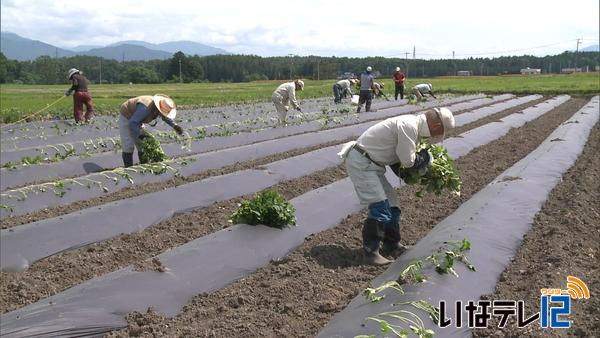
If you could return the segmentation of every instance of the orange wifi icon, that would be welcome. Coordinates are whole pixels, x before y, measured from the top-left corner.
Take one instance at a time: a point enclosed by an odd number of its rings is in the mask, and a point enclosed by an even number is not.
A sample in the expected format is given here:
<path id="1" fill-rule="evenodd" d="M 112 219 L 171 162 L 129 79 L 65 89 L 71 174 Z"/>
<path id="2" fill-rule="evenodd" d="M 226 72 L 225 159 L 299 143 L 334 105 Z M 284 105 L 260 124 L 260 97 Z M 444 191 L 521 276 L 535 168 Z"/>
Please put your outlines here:
<path id="1" fill-rule="evenodd" d="M 589 290 L 587 286 L 583 281 L 576 277 L 572 276 L 567 276 L 567 290 L 572 299 L 583 299 L 581 298 L 590 299 L 590 294 Z"/>

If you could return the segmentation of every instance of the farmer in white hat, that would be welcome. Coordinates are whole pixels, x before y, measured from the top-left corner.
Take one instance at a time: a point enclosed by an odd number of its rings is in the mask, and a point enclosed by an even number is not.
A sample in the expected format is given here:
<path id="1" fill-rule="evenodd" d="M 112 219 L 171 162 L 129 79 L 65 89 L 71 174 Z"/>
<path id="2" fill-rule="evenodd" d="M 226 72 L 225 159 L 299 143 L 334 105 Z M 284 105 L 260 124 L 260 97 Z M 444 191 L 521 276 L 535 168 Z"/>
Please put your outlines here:
<path id="1" fill-rule="evenodd" d="M 404 96 L 404 88 L 405 74 L 401 71 L 400 67 L 396 67 L 396 69 L 393 75 L 393 78 L 395 86 L 395 100 L 399 99 L 398 98 L 398 94 L 400 94 L 400 99 L 402 100 Z"/>
<path id="2" fill-rule="evenodd" d="M 145 163 L 145 159 L 139 148 L 138 142 L 145 137 L 151 137 L 144 129 L 144 124 L 148 124 L 156 119 L 160 116 L 162 120 L 174 129 L 178 135 L 183 134 L 183 129 L 174 121 L 177 111 L 175 102 L 168 96 L 161 94 L 157 94 L 153 96 L 140 96 L 132 98 L 126 101 L 121 105 L 120 110 L 119 124 L 122 149 L 122 157 L 125 168 L 133 165 L 133 154 L 134 148 L 138 147 L 138 158 L 141 163 Z"/>
<path id="3" fill-rule="evenodd" d="M 356 80 L 354 79 L 343 79 L 341 80 L 336 82 L 333 87 L 334 101 L 335 104 L 341 103 L 341 99 L 346 97 L 347 95 L 351 97 L 353 94 L 351 90 L 351 86 L 356 84 Z"/>
<path id="4" fill-rule="evenodd" d="M 345 164 L 346 169 L 361 203 L 368 206 L 368 215 L 364 223 L 362 231 L 364 252 L 366 260 L 369 264 L 380 265 L 391 263 L 388 259 L 382 256 L 379 250 L 389 253 L 403 251 L 404 247 L 400 242 L 400 210 L 395 190 L 384 176 L 388 165 L 397 174 L 399 166 L 407 168 L 413 167 L 423 174 L 426 173 L 432 162 L 432 155 L 424 149 L 416 153 L 416 146 L 422 137 L 432 137 L 439 136 L 454 128 L 455 122 L 452 112 L 446 108 L 436 108 L 419 115 L 402 115 L 384 120 L 368 128 L 357 140 L 346 143 L 338 154 Z"/>
<path id="5" fill-rule="evenodd" d="M 87 123 L 94 117 L 93 108 L 93 102 L 88 90 L 88 81 L 81 71 L 75 68 L 73 68 L 68 71 L 68 79 L 72 81 L 72 86 L 66 91 L 65 95 L 69 96 L 73 94 L 73 98 L 74 106 L 73 110 L 75 122 L 80 123 L 84 121 L 83 110 L 83 105 L 86 105 L 85 123 Z"/>
<path id="6" fill-rule="evenodd" d="M 372 67 L 368 66 L 365 73 L 361 73 L 360 79 L 360 83 L 359 102 L 357 109 L 357 113 L 360 113 L 361 108 L 364 103 L 366 112 L 368 112 L 371 110 L 372 94 L 374 79 L 372 72 Z"/>
<path id="7" fill-rule="evenodd" d="M 416 96 L 417 100 L 421 100 L 426 94 L 428 94 L 435 98 L 436 98 L 432 90 L 432 84 L 428 83 L 424 84 L 419 84 L 413 87 L 412 90 L 413 94 Z"/>
<path id="8" fill-rule="evenodd" d="M 383 91 L 384 89 L 384 83 L 382 82 L 373 82 L 372 96 L 375 97 L 379 97 L 383 96 L 388 102 L 389 100 Z"/>
<path id="9" fill-rule="evenodd" d="M 296 111 L 302 111 L 296 99 L 295 93 L 297 89 L 301 91 L 304 89 L 304 82 L 298 79 L 293 82 L 289 82 L 281 84 L 272 94 L 272 101 L 276 108 L 280 124 L 284 124 L 289 107 L 290 102 Z"/>

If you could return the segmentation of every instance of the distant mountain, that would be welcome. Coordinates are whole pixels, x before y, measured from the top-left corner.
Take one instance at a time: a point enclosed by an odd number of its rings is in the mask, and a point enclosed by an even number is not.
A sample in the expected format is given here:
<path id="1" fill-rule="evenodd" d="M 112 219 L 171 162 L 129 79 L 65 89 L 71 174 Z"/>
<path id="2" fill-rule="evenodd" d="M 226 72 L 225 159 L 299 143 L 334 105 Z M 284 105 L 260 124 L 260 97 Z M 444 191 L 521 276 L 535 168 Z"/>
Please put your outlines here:
<path id="1" fill-rule="evenodd" d="M 75 52 L 85 52 L 95 48 L 101 48 L 104 46 L 96 45 L 81 45 L 71 48 L 68 49 Z"/>
<path id="2" fill-rule="evenodd" d="M 142 60 L 144 61 L 156 59 L 167 59 L 172 57 L 173 53 L 162 51 L 149 49 L 143 46 L 128 44 L 119 45 L 110 47 L 95 48 L 88 51 L 79 53 L 79 54 L 91 56 L 95 56 L 122 61 Z"/>
<path id="3" fill-rule="evenodd" d="M 9 59 L 22 61 L 33 60 L 42 55 L 48 55 L 52 57 L 68 57 L 78 55 L 82 55 L 97 56 L 120 61 L 142 60 L 163 59 L 171 58 L 175 52 L 180 51 L 188 55 L 199 55 L 232 54 L 225 50 L 190 41 L 178 41 L 155 44 L 136 40 L 119 42 L 106 46 L 83 45 L 74 47 L 70 50 L 51 45 L 43 42 L 29 39 L 10 32 L 1 32 L 1 38 L 0 51 Z"/>
<path id="4" fill-rule="evenodd" d="M 214 47 L 191 41 L 177 41 L 155 44 L 137 40 L 131 40 L 127 41 L 121 41 L 108 46 L 116 46 L 124 44 L 136 45 L 145 47 L 151 49 L 165 51 L 173 54 L 180 51 L 188 55 L 197 55 L 202 56 L 220 54 L 232 54 L 224 49 Z"/>
<path id="5" fill-rule="evenodd" d="M 592 45 L 587 47 L 586 47 L 580 50 L 583 52 L 600 52 L 600 45 Z"/>
<path id="6" fill-rule="evenodd" d="M 75 56 L 74 52 L 51 45 L 40 41 L 28 39 L 11 32 L 0 32 L 0 51 L 9 59 L 22 61 L 29 60 L 33 60 L 40 56 L 45 55 L 53 57 L 57 56 L 60 57 L 66 57 Z"/>

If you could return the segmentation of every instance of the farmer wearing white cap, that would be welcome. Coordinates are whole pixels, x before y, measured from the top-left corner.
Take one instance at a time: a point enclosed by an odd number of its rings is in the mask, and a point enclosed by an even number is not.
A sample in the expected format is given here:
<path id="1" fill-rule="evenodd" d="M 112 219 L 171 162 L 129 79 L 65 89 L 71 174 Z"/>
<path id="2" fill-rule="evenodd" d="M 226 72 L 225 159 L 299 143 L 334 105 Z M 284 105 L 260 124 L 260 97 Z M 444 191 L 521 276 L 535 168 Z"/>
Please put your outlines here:
<path id="1" fill-rule="evenodd" d="M 179 135 L 183 134 L 183 129 L 174 121 L 177 111 L 175 103 L 171 97 L 161 94 L 157 94 L 153 96 L 141 96 L 132 98 L 126 101 L 121 105 L 120 110 L 119 124 L 122 149 L 122 157 L 125 168 L 133 165 L 133 154 L 134 148 L 138 147 L 138 158 L 141 163 L 145 163 L 145 159 L 139 148 L 138 142 L 145 137 L 151 137 L 144 129 L 144 124 L 148 124 L 156 119 L 160 116 L 162 120 L 174 129 Z"/>
<path id="2" fill-rule="evenodd" d="M 413 87 L 412 90 L 417 99 L 420 100 L 427 94 L 430 94 L 432 97 L 436 98 L 433 93 L 432 88 L 432 84 L 428 83 L 424 84 L 419 84 Z"/>
<path id="3" fill-rule="evenodd" d="M 65 95 L 69 96 L 74 93 L 73 98 L 74 106 L 73 110 L 75 122 L 80 123 L 84 121 L 83 110 L 83 105 L 86 105 L 85 123 L 88 123 L 93 117 L 93 102 L 88 90 L 88 81 L 81 71 L 75 68 L 71 68 L 68 72 L 67 78 L 72 81 L 72 86 L 66 91 Z"/>
<path id="4" fill-rule="evenodd" d="M 297 89 L 301 91 L 304 89 L 304 82 L 298 79 L 293 82 L 289 82 L 281 84 L 272 94 L 272 101 L 276 108 L 280 124 L 284 124 L 289 107 L 290 102 L 296 111 L 302 111 L 296 99 L 295 93 Z"/>
<path id="5" fill-rule="evenodd" d="M 360 79 L 360 83 L 359 102 L 357 109 L 357 113 L 360 113 L 361 108 L 364 103 L 366 112 L 368 112 L 371 110 L 372 94 L 374 79 L 372 72 L 372 67 L 368 66 L 365 73 L 361 73 Z"/>
<path id="6" fill-rule="evenodd" d="M 395 100 L 399 99 L 398 98 L 398 94 L 400 94 L 400 99 L 402 100 L 404 96 L 404 88 L 405 74 L 401 71 L 400 67 L 396 67 L 396 69 L 393 75 L 393 78 L 395 86 Z"/>
<path id="7" fill-rule="evenodd" d="M 351 97 L 353 94 L 351 90 L 351 86 L 356 84 L 356 80 L 354 79 L 342 79 L 344 80 L 337 81 L 334 85 L 333 87 L 334 101 L 335 104 L 341 103 L 341 99 L 347 96 L 348 95 Z"/>
<path id="8" fill-rule="evenodd" d="M 400 242 L 400 210 L 395 190 L 384 176 L 387 165 L 397 174 L 400 166 L 407 168 L 413 167 L 424 175 L 431 165 L 432 155 L 424 149 L 416 153 L 416 147 L 422 137 L 432 137 L 439 136 L 454 128 L 455 122 L 452 112 L 446 108 L 436 108 L 419 115 L 403 115 L 387 119 L 368 128 L 357 140 L 346 143 L 338 154 L 345 164 L 346 169 L 361 203 L 368 206 L 368 215 L 364 223 L 362 231 L 364 252 L 366 260 L 369 264 L 380 265 L 391 263 L 388 259 L 382 256 L 379 252 L 380 248 L 385 252 L 396 252 L 404 250 L 404 246 Z"/>

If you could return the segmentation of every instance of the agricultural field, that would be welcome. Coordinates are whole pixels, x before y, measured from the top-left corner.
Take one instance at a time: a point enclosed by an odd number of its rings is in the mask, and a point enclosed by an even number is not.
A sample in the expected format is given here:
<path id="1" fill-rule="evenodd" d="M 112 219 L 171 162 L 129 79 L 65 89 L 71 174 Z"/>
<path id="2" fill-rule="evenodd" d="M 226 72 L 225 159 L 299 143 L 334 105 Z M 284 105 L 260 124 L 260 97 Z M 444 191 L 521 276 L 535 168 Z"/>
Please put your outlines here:
<path id="1" fill-rule="evenodd" d="M 107 336 L 112 337 L 293 337 L 418 336 L 422 337 L 507 336 L 600 336 L 600 302 L 596 295 L 600 282 L 597 258 L 600 253 L 600 123 L 599 74 L 578 77 L 503 77 L 419 79 L 433 84 L 437 98 L 411 105 L 405 100 L 374 99 L 373 112 L 357 114 L 347 98 L 336 106 L 330 96 L 331 81 L 306 81 L 306 91 L 298 94 L 302 112 L 289 112 L 287 125 L 279 125 L 269 96 L 277 83 L 93 86 L 94 101 L 106 112 L 87 125 L 74 125 L 68 120 L 48 120 L 2 125 L 0 203 L 0 329 L 3 337 Z M 375 123 L 400 114 L 419 114 L 442 105 L 454 111 L 457 126 L 442 139 L 433 139 L 447 150 L 462 181 L 460 194 L 417 194 L 419 187 L 405 184 L 388 170 L 387 175 L 400 197 L 402 243 L 410 247 L 384 268 L 363 263 L 361 229 L 366 213 L 337 155 L 342 143 L 353 140 Z M 572 329 L 543 329 L 538 322 L 519 329 L 513 317 L 503 329 L 494 316 L 488 329 L 469 329 L 466 316 L 446 329 L 438 326 L 440 300 L 448 302 L 442 318 L 453 318 L 455 300 L 524 300 L 526 315 L 539 311 L 540 288 L 566 288 L 568 275 L 584 280 L 593 296 L 571 301 Z M 112 112 L 128 97 L 157 92 L 172 94 L 180 105 L 178 119 L 186 132 L 180 137 L 162 122 L 147 129 L 161 142 L 168 159 L 162 162 L 122 168 L 117 118 Z M 295 224 L 280 228 L 231 222 L 240 205 L 267 189 L 281 194 L 295 209 Z M 2 86 L 2 118 L 8 124 L 56 99 L 66 89 L 59 86 Z M 69 116 L 70 103 L 63 99 L 49 115 Z"/>

